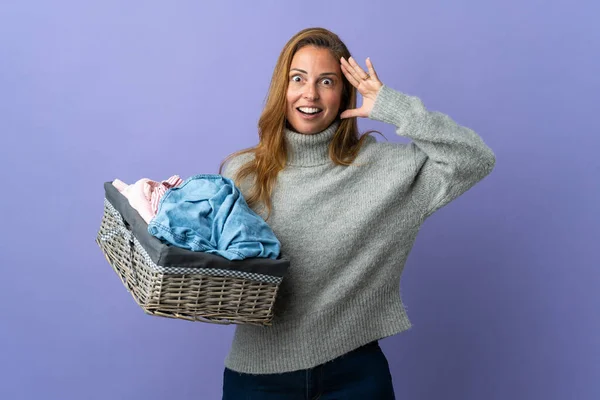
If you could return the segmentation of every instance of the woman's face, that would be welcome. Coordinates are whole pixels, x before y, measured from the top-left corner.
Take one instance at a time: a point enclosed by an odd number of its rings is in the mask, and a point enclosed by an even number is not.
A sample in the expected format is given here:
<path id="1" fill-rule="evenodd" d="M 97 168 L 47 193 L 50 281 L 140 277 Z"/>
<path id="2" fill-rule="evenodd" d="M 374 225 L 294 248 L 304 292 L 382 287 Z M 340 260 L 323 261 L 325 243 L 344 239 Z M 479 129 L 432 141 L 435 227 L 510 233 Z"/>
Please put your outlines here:
<path id="1" fill-rule="evenodd" d="M 296 132 L 304 134 L 312 134 L 320 132 L 327 128 L 336 119 L 340 107 L 343 85 L 340 66 L 340 62 L 333 57 L 329 50 L 312 46 L 305 46 L 296 52 L 292 60 L 289 76 L 289 84 L 287 92 L 286 119 L 291 126 Z"/>

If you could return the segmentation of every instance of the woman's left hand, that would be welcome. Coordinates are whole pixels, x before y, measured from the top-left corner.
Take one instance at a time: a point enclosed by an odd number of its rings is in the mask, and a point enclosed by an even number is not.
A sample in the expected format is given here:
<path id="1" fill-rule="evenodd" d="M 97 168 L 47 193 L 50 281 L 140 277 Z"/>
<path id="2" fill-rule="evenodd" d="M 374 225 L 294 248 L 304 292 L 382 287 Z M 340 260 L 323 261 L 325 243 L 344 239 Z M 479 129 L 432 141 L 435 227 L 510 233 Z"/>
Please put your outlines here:
<path id="1" fill-rule="evenodd" d="M 341 69 L 348 80 L 359 92 L 363 98 L 363 105 L 359 108 L 346 110 L 340 114 L 340 118 L 363 117 L 368 117 L 374 105 L 377 95 L 383 84 L 379 79 L 369 58 L 366 59 L 366 64 L 368 69 L 368 73 L 361 68 L 351 56 L 348 61 L 342 57 L 341 60 Z"/>

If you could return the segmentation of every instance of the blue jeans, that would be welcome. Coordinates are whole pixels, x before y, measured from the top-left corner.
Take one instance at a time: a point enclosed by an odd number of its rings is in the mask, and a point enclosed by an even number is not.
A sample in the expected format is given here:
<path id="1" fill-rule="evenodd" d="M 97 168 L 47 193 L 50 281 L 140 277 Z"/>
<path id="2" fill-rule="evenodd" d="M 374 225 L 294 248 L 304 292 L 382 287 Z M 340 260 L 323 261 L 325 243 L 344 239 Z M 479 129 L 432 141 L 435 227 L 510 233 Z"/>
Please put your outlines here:
<path id="1" fill-rule="evenodd" d="M 364 400 L 368 399 L 387 400 L 395 399 L 392 381 L 387 360 L 379 345 L 377 340 L 326 363 L 309 369 L 276 374 L 268 374 L 256 375 L 240 373 L 225 368 L 223 383 L 223 400 L 325 400 Z"/>

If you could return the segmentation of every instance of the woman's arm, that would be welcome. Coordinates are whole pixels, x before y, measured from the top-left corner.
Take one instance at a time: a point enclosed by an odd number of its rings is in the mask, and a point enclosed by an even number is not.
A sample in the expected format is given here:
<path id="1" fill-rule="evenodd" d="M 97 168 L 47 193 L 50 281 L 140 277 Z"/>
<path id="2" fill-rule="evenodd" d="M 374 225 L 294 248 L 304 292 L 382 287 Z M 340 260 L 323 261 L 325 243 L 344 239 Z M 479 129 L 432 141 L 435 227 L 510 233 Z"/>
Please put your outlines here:
<path id="1" fill-rule="evenodd" d="M 427 110 L 419 98 L 406 95 L 383 85 L 379 91 L 368 118 L 394 124 L 397 134 L 412 139 L 414 162 L 416 174 L 412 188 L 412 199 L 427 217 L 437 210 L 465 192 L 490 173 L 495 166 L 495 156 L 493 152 L 473 130 L 459 125 L 448 116 L 438 112 Z"/>

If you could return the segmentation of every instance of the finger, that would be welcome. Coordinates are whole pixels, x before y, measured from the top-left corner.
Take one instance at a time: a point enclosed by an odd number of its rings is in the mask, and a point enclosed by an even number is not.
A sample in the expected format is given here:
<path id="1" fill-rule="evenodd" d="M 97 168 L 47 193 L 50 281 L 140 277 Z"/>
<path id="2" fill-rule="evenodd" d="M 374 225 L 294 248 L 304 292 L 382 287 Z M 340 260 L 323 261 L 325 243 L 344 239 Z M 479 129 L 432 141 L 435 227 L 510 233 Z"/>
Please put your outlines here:
<path id="1" fill-rule="evenodd" d="M 349 60 L 350 63 L 354 68 L 358 75 L 359 79 L 361 79 L 363 80 L 368 78 L 368 76 L 366 72 L 361 68 L 351 56 Z"/>
<path id="2" fill-rule="evenodd" d="M 349 77 L 349 81 L 355 86 L 359 83 L 360 79 L 358 75 L 354 70 L 354 69 L 345 58 L 342 57 L 341 65 L 344 69 L 346 76 Z"/>
<path id="3" fill-rule="evenodd" d="M 358 109 L 348 109 L 350 110 L 346 110 L 340 114 L 340 118 L 343 119 L 355 117 L 358 117 L 360 113 L 359 113 Z"/>
<path id="4" fill-rule="evenodd" d="M 366 63 L 369 73 L 370 76 L 375 78 L 378 80 L 379 80 L 378 76 L 369 57 L 366 59 Z"/>
<path id="5" fill-rule="evenodd" d="M 342 63 L 341 66 L 342 71 L 348 80 L 353 86 L 357 88 L 359 86 L 359 82 L 350 72 L 346 66 Z"/>
<path id="6" fill-rule="evenodd" d="M 361 80 L 361 78 L 357 72 L 356 73 L 355 69 L 347 60 L 343 59 L 342 64 L 346 69 L 348 73 L 352 75 L 352 76 L 356 82 L 356 84 L 352 84 L 357 87 Z"/>

